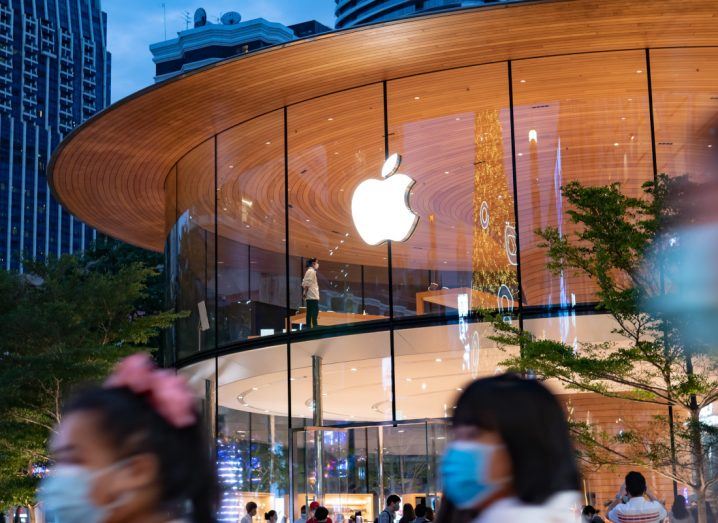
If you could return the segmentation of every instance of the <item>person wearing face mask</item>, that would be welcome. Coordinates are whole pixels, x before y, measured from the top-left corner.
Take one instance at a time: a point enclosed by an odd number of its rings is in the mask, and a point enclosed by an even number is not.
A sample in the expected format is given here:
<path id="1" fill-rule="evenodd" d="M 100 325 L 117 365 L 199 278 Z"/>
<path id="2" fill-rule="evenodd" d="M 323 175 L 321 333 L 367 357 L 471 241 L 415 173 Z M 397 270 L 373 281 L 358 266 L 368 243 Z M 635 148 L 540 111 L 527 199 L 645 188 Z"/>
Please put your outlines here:
<path id="1" fill-rule="evenodd" d="M 50 448 L 55 464 L 41 483 L 38 495 L 46 514 L 47 523 L 164 523 L 178 520 L 196 523 L 213 523 L 217 497 L 214 468 L 209 458 L 194 394 L 182 378 L 171 371 L 157 369 L 147 354 L 137 354 L 123 360 L 102 387 L 93 387 L 79 393 L 64 405 L 62 419 L 50 443 Z"/>
<path id="2" fill-rule="evenodd" d="M 307 269 L 302 282 L 303 293 L 306 303 L 306 326 L 310 329 L 318 326 L 319 304 L 320 297 L 317 273 L 319 266 L 317 258 L 312 258 L 307 261 Z"/>
<path id="3" fill-rule="evenodd" d="M 401 500 L 399 496 L 393 494 L 387 497 L 385 509 L 379 514 L 378 523 L 393 523 L 397 513 L 401 507 Z"/>
<path id="4" fill-rule="evenodd" d="M 438 523 L 504 523 L 508 522 L 557 523 L 574 523 L 580 507 L 580 478 L 565 416 L 560 404 L 542 383 L 508 374 L 476 380 L 459 396 L 453 419 L 453 440 L 447 447 L 441 463 L 441 474 L 444 496 L 437 519 Z"/>

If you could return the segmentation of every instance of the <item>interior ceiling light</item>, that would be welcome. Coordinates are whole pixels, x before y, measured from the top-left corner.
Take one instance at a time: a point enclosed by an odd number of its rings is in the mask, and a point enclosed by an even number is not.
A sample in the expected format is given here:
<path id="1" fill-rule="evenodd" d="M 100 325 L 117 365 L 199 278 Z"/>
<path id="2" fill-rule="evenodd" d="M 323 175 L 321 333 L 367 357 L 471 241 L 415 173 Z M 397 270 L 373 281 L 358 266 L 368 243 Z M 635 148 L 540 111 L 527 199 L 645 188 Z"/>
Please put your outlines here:
<path id="1" fill-rule="evenodd" d="M 537 132 L 535 129 L 531 129 L 528 134 L 529 143 L 537 143 Z"/>

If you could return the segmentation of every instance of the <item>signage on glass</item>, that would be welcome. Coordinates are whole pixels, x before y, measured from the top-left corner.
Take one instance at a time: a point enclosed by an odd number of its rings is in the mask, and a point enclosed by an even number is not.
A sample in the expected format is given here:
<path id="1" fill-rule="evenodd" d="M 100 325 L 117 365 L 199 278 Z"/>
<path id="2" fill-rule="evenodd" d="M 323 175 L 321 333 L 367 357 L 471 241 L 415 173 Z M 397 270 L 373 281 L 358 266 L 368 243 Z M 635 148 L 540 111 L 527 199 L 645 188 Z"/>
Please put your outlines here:
<path id="1" fill-rule="evenodd" d="M 410 203 L 411 189 L 416 181 L 408 176 L 397 172 L 401 161 L 401 156 L 395 153 L 386 160 L 382 168 L 382 180 L 372 179 L 363 181 L 356 189 L 352 197 L 351 208 L 354 224 L 363 241 L 370 245 L 378 245 L 389 240 L 397 242 L 407 241 L 415 229 L 419 217 L 411 210 Z"/>

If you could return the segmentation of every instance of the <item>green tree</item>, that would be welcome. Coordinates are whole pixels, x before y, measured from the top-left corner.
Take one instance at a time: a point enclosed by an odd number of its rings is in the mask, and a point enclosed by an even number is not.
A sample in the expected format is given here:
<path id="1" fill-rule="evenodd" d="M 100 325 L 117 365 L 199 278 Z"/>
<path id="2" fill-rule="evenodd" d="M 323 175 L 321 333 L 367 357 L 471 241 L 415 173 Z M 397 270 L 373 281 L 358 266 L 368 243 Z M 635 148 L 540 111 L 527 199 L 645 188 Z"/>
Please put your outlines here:
<path id="1" fill-rule="evenodd" d="M 60 419 L 62 400 L 71 389 L 81 383 L 101 380 L 121 357 L 140 350 L 152 350 L 151 342 L 181 314 L 151 310 L 148 282 L 158 277 L 158 270 L 139 261 L 116 263 L 107 252 L 93 252 L 85 256 L 65 256 L 44 264 L 25 263 L 26 274 L 0 272 L 0 321 L 4 331 L 0 341 L 0 507 L 19 505 L 34 507 L 37 482 L 49 460 L 46 453 L 47 441 Z"/>
<path id="2" fill-rule="evenodd" d="M 700 410 L 718 399 L 718 361 L 714 345 L 686 343 L 682 323 L 657 307 L 645 306 L 665 299 L 665 292 L 672 286 L 666 279 L 672 272 L 676 249 L 672 249 L 680 225 L 691 221 L 691 210 L 684 197 L 697 191 L 686 177 L 671 178 L 661 174 L 656 181 L 644 184 L 644 197 L 634 198 L 622 193 L 619 184 L 590 188 L 573 181 L 561 189 L 570 207 L 568 214 L 575 227 L 568 236 L 552 227 L 536 231 L 548 255 L 548 267 L 553 273 L 571 272 L 589 277 L 598 287 L 599 308 L 612 316 L 617 326 L 613 332 L 623 338 L 622 342 L 584 343 L 577 349 L 557 341 L 539 339 L 499 321 L 495 322 L 498 333 L 496 339 L 504 346 L 521 346 L 520 354 L 503 363 L 516 370 L 558 380 L 571 389 L 665 407 L 666 415 L 656 416 L 652 423 L 626 427 L 617 432 L 591 424 L 574 422 L 572 426 L 582 459 L 594 465 L 638 465 L 655 471 L 673 480 L 690 486 L 698 499 L 699 523 L 707 522 L 705 507 L 706 494 L 718 478 L 710 473 L 707 450 L 718 448 L 718 432 L 700 420 Z"/>

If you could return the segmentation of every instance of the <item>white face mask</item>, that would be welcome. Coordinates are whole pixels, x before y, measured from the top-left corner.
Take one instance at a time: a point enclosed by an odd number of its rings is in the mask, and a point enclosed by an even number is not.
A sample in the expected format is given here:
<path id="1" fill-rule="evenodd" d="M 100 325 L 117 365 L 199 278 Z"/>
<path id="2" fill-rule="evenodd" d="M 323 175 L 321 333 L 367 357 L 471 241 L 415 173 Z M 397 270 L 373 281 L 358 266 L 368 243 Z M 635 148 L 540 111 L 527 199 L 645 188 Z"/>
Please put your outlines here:
<path id="1" fill-rule="evenodd" d="M 98 506 L 91 500 L 90 493 L 94 481 L 97 477 L 126 464 L 126 459 L 102 469 L 94 470 L 78 465 L 58 465 L 52 469 L 49 475 L 42 480 L 38 494 L 39 500 L 44 506 L 48 523 L 103 523 L 111 511 L 123 502 L 120 501 L 107 506 Z"/>

